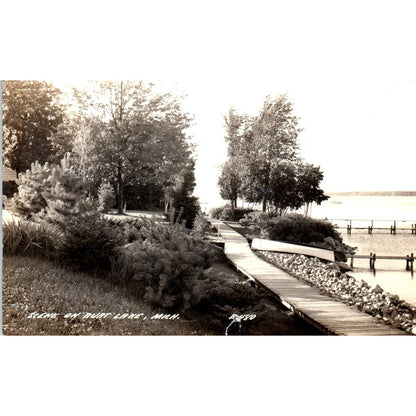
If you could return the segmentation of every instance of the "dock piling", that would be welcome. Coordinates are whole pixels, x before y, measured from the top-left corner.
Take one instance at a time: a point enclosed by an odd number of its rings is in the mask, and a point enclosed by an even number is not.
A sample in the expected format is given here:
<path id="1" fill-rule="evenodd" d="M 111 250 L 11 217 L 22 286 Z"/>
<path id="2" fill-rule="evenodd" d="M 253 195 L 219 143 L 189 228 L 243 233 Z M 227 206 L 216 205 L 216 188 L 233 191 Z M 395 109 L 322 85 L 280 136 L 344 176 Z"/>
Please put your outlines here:
<path id="1" fill-rule="evenodd" d="M 414 253 L 411 253 L 410 257 L 408 254 L 406 261 L 406 270 L 409 271 L 413 272 L 414 258 Z"/>

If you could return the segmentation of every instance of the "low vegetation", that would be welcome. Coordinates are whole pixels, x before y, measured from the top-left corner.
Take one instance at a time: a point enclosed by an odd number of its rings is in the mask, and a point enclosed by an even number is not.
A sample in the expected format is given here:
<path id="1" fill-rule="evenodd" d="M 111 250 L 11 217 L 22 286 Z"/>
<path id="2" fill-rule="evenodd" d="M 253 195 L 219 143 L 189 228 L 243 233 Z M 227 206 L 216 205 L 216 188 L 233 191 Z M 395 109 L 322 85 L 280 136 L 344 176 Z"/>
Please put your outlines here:
<path id="1" fill-rule="evenodd" d="M 210 214 L 211 217 L 225 221 L 238 221 L 248 214 L 252 212 L 253 210 L 249 208 L 236 208 L 232 209 L 229 205 L 224 205 L 224 206 L 211 209 Z"/>

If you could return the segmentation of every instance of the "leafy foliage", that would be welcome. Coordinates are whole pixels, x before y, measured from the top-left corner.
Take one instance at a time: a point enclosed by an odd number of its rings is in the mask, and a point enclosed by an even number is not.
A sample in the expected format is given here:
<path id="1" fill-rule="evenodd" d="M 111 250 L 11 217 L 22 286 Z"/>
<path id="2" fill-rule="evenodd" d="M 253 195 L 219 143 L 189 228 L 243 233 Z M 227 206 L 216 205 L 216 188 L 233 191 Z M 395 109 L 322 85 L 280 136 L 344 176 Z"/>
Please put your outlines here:
<path id="1" fill-rule="evenodd" d="M 297 137 L 301 130 L 298 126 L 298 118 L 293 115 L 293 108 L 286 95 L 281 95 L 276 98 L 267 97 L 258 116 L 252 117 L 237 114 L 235 110 L 231 110 L 226 118 L 226 138 L 229 158 L 223 166 L 218 182 L 222 198 L 230 200 L 232 209 L 237 205 L 237 196 L 251 203 L 262 203 L 262 211 L 271 210 L 281 215 L 289 209 L 295 210 L 306 204 L 306 213 L 311 202 L 321 203 L 327 198 L 318 186 L 323 177 L 319 168 L 305 163 L 297 158 L 298 145 Z"/>
<path id="2" fill-rule="evenodd" d="M 14 194 L 18 191 L 18 186 L 15 180 L 9 180 L 7 181 L 3 181 L 3 195 L 7 196 L 8 198 L 12 198 Z"/>
<path id="3" fill-rule="evenodd" d="M 227 221 L 238 221 L 248 214 L 252 212 L 253 210 L 249 208 L 240 208 L 232 209 L 228 204 L 222 207 L 212 208 L 210 212 L 211 217 L 222 220 Z"/>
<path id="4" fill-rule="evenodd" d="M 5 165 L 20 173 L 30 168 L 31 164 L 37 161 L 41 164 L 54 159 L 54 146 L 52 137 L 63 120 L 63 108 L 59 101 L 60 91 L 47 82 L 29 81 L 3 81 L 3 138 L 4 142 L 3 153 Z"/>
<path id="5" fill-rule="evenodd" d="M 322 242 L 323 244 L 325 238 L 330 237 L 337 241 L 342 242 L 341 236 L 331 223 L 323 220 L 318 220 L 307 217 L 300 214 L 289 214 L 285 216 L 272 218 L 263 222 L 263 235 L 272 240 L 286 241 L 287 242 L 306 244 L 314 242 Z"/>
<path id="6" fill-rule="evenodd" d="M 114 188 L 107 182 L 103 182 L 100 186 L 98 190 L 98 208 L 99 212 L 103 212 L 104 213 L 108 212 L 111 208 L 113 208 L 116 202 L 116 199 L 114 193 Z"/>
<path id="7" fill-rule="evenodd" d="M 75 142 L 74 152 L 81 174 L 91 183 L 99 185 L 103 176 L 116 186 L 117 200 L 119 213 L 123 212 L 125 201 L 125 187 L 133 185 L 139 186 L 148 184 L 168 186 L 175 175 L 188 163 L 192 150 L 184 131 L 189 125 L 190 117 L 182 111 L 179 99 L 167 94 L 162 95 L 155 92 L 152 85 L 140 82 L 121 81 L 117 82 L 107 81 L 93 84 L 93 96 L 89 96 L 86 92 L 77 93 L 84 117 L 82 133 Z"/>
<path id="8" fill-rule="evenodd" d="M 187 228 L 192 228 L 192 225 L 196 216 L 200 210 L 199 199 L 191 195 L 196 184 L 195 181 L 194 168 L 195 162 L 192 160 L 177 176 L 175 184 L 167 190 L 167 196 L 169 197 L 171 204 L 171 208 L 176 208 L 177 212 L 181 207 L 183 210 L 181 219 L 185 219 Z"/>
<path id="9" fill-rule="evenodd" d="M 203 214 L 199 213 L 195 218 L 193 225 L 193 229 L 192 230 L 191 235 L 194 235 L 203 237 L 206 233 L 210 233 L 212 230 L 212 228 Z"/>

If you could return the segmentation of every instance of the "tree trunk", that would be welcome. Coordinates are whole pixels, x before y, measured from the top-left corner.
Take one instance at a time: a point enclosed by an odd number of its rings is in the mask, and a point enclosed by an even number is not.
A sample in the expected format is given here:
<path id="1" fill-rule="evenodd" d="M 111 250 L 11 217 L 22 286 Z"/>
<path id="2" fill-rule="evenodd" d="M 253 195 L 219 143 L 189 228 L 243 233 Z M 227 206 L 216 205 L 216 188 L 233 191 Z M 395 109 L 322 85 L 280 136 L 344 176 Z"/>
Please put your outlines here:
<path id="1" fill-rule="evenodd" d="M 263 196 L 262 205 L 262 212 L 266 212 L 267 206 L 267 201 L 266 196 Z"/>
<path id="2" fill-rule="evenodd" d="M 123 214 L 124 212 L 124 186 L 122 178 L 121 164 L 119 163 L 117 175 L 118 195 L 118 214 Z"/>

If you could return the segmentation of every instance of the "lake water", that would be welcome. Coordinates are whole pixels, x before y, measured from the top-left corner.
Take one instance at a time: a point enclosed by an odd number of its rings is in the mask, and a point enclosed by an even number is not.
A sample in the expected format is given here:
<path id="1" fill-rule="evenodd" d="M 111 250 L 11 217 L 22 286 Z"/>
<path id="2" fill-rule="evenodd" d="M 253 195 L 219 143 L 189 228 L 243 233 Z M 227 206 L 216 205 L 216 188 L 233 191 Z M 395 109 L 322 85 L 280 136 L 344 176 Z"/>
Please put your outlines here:
<path id="1" fill-rule="evenodd" d="M 357 254 L 367 255 L 371 252 L 379 255 L 390 255 L 405 256 L 412 253 L 416 254 L 416 235 L 411 233 L 411 224 L 416 224 L 416 197 L 404 196 L 389 197 L 379 196 L 334 196 L 320 206 L 313 205 L 311 215 L 315 218 L 327 218 L 340 227 L 346 227 L 350 219 L 353 227 L 361 227 L 366 229 L 362 230 L 352 229 L 351 234 L 347 234 L 346 229 L 339 229 L 345 243 L 354 247 L 358 247 Z M 377 283 L 388 292 L 396 294 L 410 303 L 416 305 L 416 276 L 411 272 L 405 270 L 406 260 L 386 260 L 376 259 L 375 272 L 369 270 L 369 260 L 354 259 L 354 271 L 350 274 L 371 284 Z M 373 227 L 388 228 L 384 230 L 373 230 L 373 234 L 368 234 L 367 228 L 370 224 L 373 219 Z M 390 228 L 393 224 L 395 219 L 397 231 L 395 235 L 390 234 Z M 416 263 L 414 267 L 416 272 Z"/>

